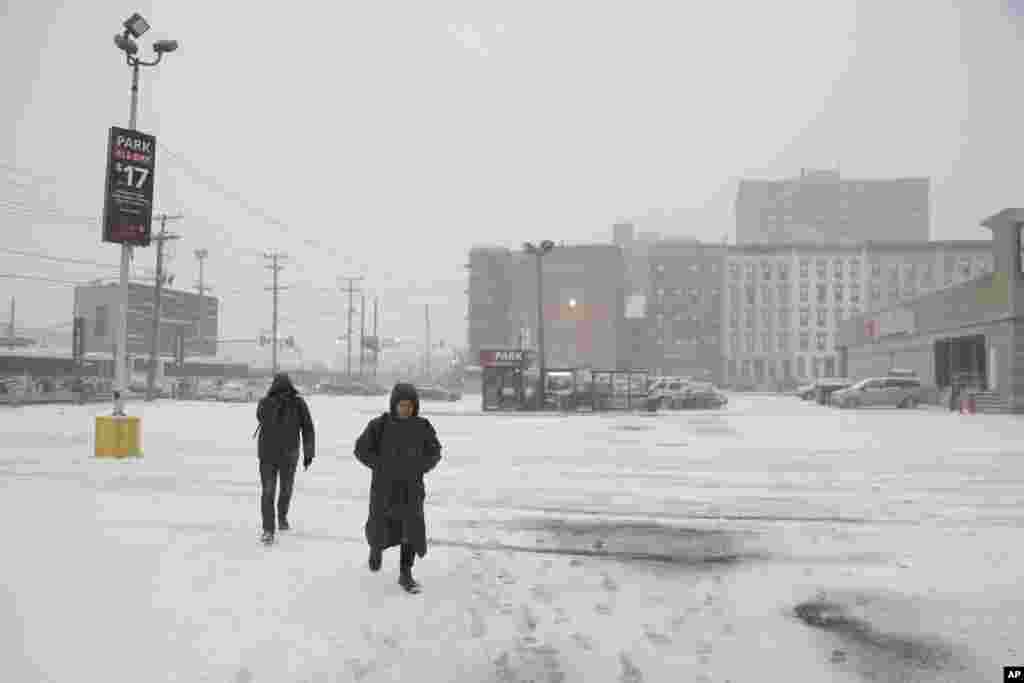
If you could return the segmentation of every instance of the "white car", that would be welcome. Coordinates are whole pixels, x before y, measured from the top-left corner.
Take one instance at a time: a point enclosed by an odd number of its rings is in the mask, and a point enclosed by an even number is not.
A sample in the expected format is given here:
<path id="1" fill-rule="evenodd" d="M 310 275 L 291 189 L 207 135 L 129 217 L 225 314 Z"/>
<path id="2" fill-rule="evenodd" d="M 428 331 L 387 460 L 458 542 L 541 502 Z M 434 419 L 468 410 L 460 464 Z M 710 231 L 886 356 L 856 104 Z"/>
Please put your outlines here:
<path id="1" fill-rule="evenodd" d="M 254 401 L 257 395 L 255 390 L 245 384 L 234 382 L 226 382 L 220 389 L 218 393 L 218 400 L 228 402 L 249 402 Z"/>

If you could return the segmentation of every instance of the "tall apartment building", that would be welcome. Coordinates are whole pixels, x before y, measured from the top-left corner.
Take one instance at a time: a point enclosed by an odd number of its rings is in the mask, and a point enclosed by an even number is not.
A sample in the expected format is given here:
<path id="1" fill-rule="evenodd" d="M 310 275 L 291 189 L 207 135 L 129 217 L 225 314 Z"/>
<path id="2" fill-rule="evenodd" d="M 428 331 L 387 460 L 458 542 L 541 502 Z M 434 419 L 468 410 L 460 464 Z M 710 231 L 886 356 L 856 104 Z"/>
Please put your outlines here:
<path id="1" fill-rule="evenodd" d="M 729 384 L 768 387 L 837 374 L 835 343 L 840 321 L 862 312 L 883 309 L 895 303 L 958 284 L 992 271 L 991 243 L 982 240 L 915 243 L 870 243 L 854 246 L 803 244 L 768 246 L 743 245 L 730 247 L 726 259 L 722 346 L 726 380 Z"/>
<path id="2" fill-rule="evenodd" d="M 799 243 L 852 246 L 868 242 L 925 242 L 930 238 L 929 178 L 863 179 L 843 179 L 837 171 L 803 170 L 799 177 L 780 180 L 741 179 L 735 202 L 736 242 L 740 245 L 768 244 L 773 245 Z"/>
<path id="3" fill-rule="evenodd" d="M 650 248 L 650 293 L 647 324 L 654 337 L 649 367 L 655 374 L 689 376 L 719 383 L 723 380 L 723 359 L 721 342 L 723 313 L 723 292 L 726 246 L 685 240 L 662 240 Z"/>

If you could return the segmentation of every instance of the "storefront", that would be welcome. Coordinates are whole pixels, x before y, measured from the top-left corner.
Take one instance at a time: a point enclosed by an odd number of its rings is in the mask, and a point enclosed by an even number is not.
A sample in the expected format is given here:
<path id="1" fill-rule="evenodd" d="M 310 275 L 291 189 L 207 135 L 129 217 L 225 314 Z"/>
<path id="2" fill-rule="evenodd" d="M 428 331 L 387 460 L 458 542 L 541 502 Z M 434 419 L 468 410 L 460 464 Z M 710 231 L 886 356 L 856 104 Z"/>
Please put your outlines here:
<path id="1" fill-rule="evenodd" d="M 483 411 L 504 410 L 520 410 L 526 405 L 526 373 L 531 355 L 524 349 L 505 348 L 503 349 L 493 348 L 480 350 L 480 359 L 482 394 L 482 407 Z"/>

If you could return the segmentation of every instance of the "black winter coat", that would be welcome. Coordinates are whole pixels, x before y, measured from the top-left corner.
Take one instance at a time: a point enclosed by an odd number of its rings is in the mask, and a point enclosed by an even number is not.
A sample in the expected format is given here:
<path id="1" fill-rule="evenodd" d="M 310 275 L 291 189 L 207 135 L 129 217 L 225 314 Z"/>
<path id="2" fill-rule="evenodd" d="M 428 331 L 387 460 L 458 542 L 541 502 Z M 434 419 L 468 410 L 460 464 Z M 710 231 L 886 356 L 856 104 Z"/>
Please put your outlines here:
<path id="1" fill-rule="evenodd" d="M 413 416 L 405 419 L 398 419 L 396 393 L 405 398 L 409 397 L 410 385 L 398 385 L 392 395 L 392 410 L 370 421 L 356 442 L 354 455 L 364 465 L 372 470 L 369 511 L 364 533 L 370 547 L 386 548 L 405 543 L 411 544 L 417 555 L 423 557 L 427 550 L 424 510 L 425 490 L 423 475 L 435 468 L 441 459 L 441 445 L 429 420 L 418 416 L 418 400 L 413 398 L 416 405 Z"/>
<path id="2" fill-rule="evenodd" d="M 258 433 L 258 455 L 260 460 L 282 464 L 296 463 L 299 455 L 299 440 L 301 434 L 302 446 L 306 459 L 312 459 L 315 454 L 315 432 L 308 405 L 286 378 L 277 377 L 265 397 L 261 399 L 257 407 Z"/>

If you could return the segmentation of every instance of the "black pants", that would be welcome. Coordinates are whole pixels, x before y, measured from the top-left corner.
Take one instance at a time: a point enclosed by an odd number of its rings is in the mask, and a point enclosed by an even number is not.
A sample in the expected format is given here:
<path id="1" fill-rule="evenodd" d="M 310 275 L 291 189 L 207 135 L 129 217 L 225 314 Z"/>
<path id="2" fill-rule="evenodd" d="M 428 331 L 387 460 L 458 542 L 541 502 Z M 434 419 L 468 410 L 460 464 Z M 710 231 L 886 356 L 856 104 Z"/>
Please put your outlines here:
<path id="1" fill-rule="evenodd" d="M 274 506 L 278 477 L 280 478 L 280 491 L 277 501 L 277 519 L 286 519 L 292 494 L 297 465 L 297 461 L 289 461 L 281 463 L 260 460 L 260 474 L 262 485 L 261 507 L 263 531 L 274 532 L 275 528 Z"/>
<path id="2" fill-rule="evenodd" d="M 400 547 L 400 569 L 410 569 L 413 567 L 415 559 L 415 553 L 412 545 L 408 544 L 402 544 Z"/>

